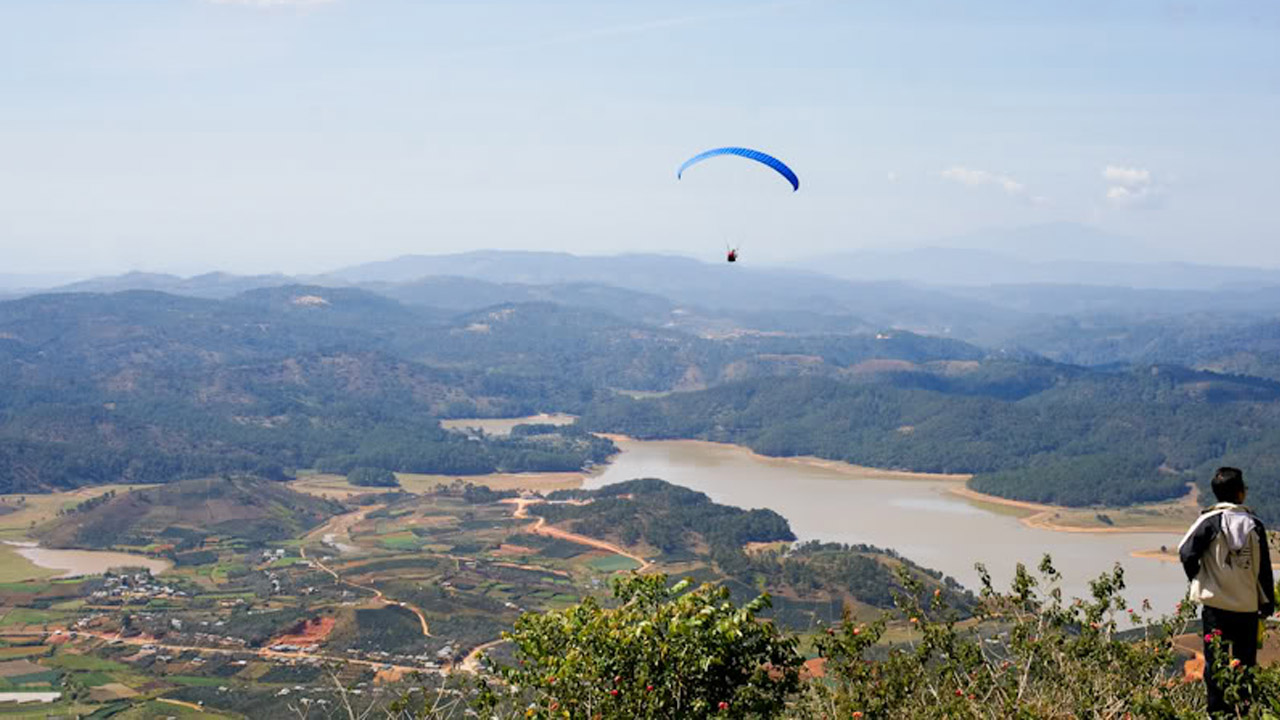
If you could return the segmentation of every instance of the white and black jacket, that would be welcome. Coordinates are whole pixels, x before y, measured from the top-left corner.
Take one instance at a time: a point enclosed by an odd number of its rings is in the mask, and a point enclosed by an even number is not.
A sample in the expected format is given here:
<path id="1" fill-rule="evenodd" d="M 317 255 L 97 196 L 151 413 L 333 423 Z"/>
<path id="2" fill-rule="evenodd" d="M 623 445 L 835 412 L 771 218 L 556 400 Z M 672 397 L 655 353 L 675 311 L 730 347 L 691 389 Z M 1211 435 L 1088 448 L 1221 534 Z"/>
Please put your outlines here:
<path id="1" fill-rule="evenodd" d="M 1274 585 L 1268 545 L 1264 525 L 1246 506 L 1230 503 L 1218 503 L 1204 511 L 1181 540 L 1179 554 L 1185 572 L 1191 583 L 1190 598 L 1207 606 L 1227 611 L 1272 614 L 1275 608 Z"/>

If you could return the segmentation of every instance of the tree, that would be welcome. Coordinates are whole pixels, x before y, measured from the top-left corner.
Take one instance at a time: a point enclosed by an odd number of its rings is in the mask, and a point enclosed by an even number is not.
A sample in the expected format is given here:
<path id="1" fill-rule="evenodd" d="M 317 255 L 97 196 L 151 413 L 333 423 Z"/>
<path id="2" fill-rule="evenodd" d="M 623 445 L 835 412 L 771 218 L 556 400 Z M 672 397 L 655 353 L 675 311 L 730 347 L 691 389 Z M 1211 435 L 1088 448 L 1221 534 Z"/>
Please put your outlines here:
<path id="1" fill-rule="evenodd" d="M 348 473 L 347 480 L 350 484 L 365 487 L 399 487 L 399 481 L 392 472 L 384 469 L 367 467 L 357 467 Z"/>
<path id="2" fill-rule="evenodd" d="M 707 584 L 692 590 L 689 579 L 670 587 L 664 574 L 623 578 L 613 588 L 618 607 L 605 609 L 593 597 L 563 611 L 523 615 L 505 637 L 514 644 L 519 665 L 496 668 L 499 675 L 511 686 L 522 689 L 516 701 L 529 708 L 529 717 L 640 718 L 775 717 L 782 712 L 786 698 L 798 688 L 801 661 L 796 639 L 782 635 L 771 622 L 758 620 L 756 614 L 771 604 L 766 594 L 739 608 L 730 601 L 728 589 Z"/>

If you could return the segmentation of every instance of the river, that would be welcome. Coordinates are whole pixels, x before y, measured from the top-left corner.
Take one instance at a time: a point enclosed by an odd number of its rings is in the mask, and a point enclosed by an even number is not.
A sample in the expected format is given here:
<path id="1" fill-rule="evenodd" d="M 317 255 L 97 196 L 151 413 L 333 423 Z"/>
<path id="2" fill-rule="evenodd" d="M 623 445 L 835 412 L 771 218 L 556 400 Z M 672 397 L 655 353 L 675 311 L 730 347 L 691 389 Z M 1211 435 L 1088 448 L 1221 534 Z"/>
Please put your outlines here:
<path id="1" fill-rule="evenodd" d="M 585 487 L 592 488 L 639 477 L 654 477 L 704 492 L 717 502 L 746 508 L 769 507 L 787 518 L 798 538 L 847 543 L 864 543 L 892 549 L 920 564 L 944 572 L 973 590 L 979 587 L 974 562 L 985 562 L 998 586 L 1007 587 L 1017 561 L 1034 567 L 1046 552 L 1064 577 L 1063 588 L 1067 597 L 1088 597 L 1087 581 L 1118 562 L 1124 566 L 1129 601 L 1135 604 L 1149 598 L 1157 611 L 1171 612 L 1187 586 L 1178 564 L 1132 557 L 1130 553 L 1178 543 L 1179 536 L 1161 533 L 1070 533 L 1026 526 L 1016 517 L 950 493 L 958 480 L 912 478 L 835 463 L 761 457 L 741 447 L 693 441 L 642 441 L 618 439 L 620 454 L 604 469 L 586 478 Z"/>

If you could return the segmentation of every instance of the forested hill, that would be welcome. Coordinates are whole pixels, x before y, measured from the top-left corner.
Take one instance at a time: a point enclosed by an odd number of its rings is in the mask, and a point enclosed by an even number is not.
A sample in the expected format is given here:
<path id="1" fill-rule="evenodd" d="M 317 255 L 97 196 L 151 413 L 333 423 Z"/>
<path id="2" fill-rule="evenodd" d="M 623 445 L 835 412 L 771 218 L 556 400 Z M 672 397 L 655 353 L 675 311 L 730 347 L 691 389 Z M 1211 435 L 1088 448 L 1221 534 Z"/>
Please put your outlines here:
<path id="1" fill-rule="evenodd" d="M 769 509 L 746 510 L 713 502 L 707 495 L 651 477 L 613 484 L 593 491 L 574 490 L 553 492 L 551 500 L 575 499 L 576 503 L 557 502 L 529 505 L 530 512 L 582 534 L 642 549 L 662 563 L 685 563 L 696 569 L 691 573 L 706 578 L 709 570 L 741 600 L 748 600 L 764 589 L 775 596 L 774 614 L 785 625 L 799 629 L 813 628 L 814 621 L 835 622 L 845 601 L 883 609 L 893 608 L 894 595 L 905 590 L 897 571 L 903 570 L 930 590 L 937 589 L 951 607 L 969 609 L 975 599 L 953 579 L 919 566 L 893 552 L 865 545 L 849 546 L 811 542 L 790 547 L 795 537 L 786 519 Z M 760 544 L 780 542 L 789 544 L 763 548 Z"/>
<path id="2" fill-rule="evenodd" d="M 424 327 L 439 327 L 428 315 L 363 291 L 283 288 L 257 291 L 226 301 L 199 300 L 149 292 L 39 296 L 0 304 L 0 492 L 29 491 L 110 482 L 163 482 L 224 472 L 248 472 L 277 479 L 296 468 L 320 467 L 340 471 L 361 465 L 400 471 L 472 474 L 506 470 L 573 470 L 604 459 L 611 451 L 608 442 L 565 431 L 547 437 L 474 440 L 440 429 L 436 417 L 463 415 L 518 415 L 580 403 L 591 389 L 575 378 L 508 374 L 482 367 L 439 367 L 412 360 L 399 345 Z"/>
<path id="3" fill-rule="evenodd" d="M 1161 364 L 1107 371 L 1057 363 L 1023 352 L 990 352 L 963 342 L 893 330 L 868 334 L 713 332 L 698 335 L 573 305 L 542 302 L 507 304 L 460 313 L 403 303 L 359 289 L 291 285 L 256 289 L 219 301 L 144 291 L 47 295 L 0 303 L 0 491 L 27 491 L 118 481 L 162 482 L 223 472 L 248 472 L 278 479 L 301 467 L 345 471 L 353 467 L 463 475 L 505 470 L 574 470 L 605 459 L 612 447 L 582 430 L 615 431 L 641 437 L 694 437 L 742 443 L 773 455 L 811 454 L 880 467 L 975 473 L 974 487 L 1003 496 L 1066 504 L 1122 504 L 1175 497 L 1222 461 L 1247 468 L 1261 509 L 1274 516 L 1268 497 L 1280 498 L 1280 461 L 1270 450 L 1280 438 L 1280 383 L 1262 378 L 1222 375 Z M 469 439 L 439 428 L 437 417 L 516 416 L 547 411 L 581 413 L 582 427 L 531 437 Z M 670 395 L 637 401 L 626 398 L 629 391 Z"/>
<path id="4" fill-rule="evenodd" d="M 586 428 L 646 438 L 695 438 L 744 444 L 763 454 L 778 456 L 811 455 L 871 466 L 931 472 L 974 473 L 973 488 L 1000 496 L 1068 505 L 1125 504 L 1166 499 L 1185 494 L 1188 482 L 1205 481 L 1217 464 L 1234 463 L 1250 469 L 1251 501 L 1269 519 L 1280 519 L 1280 464 L 1273 452 L 1280 438 L 1280 386 L 1268 381 L 1157 367 L 1107 374 L 1048 364 L 1013 363 L 987 369 L 971 378 L 888 376 L 877 382 L 844 382 L 821 378 L 789 378 L 731 383 L 704 391 L 639 400 L 616 396 L 596 402 L 581 420 Z"/>
<path id="5" fill-rule="evenodd" d="M 701 388 L 733 378 L 808 374 L 839 377 L 867 362 L 942 363 L 983 357 L 983 351 L 961 342 L 898 332 L 889 337 L 835 335 L 798 337 L 744 336 L 710 339 L 589 310 L 548 303 L 507 304 L 461 314 L 404 304 L 363 290 L 295 285 L 255 289 L 221 301 L 148 292 L 42 294 L 0 304 L 0 491 L 30 491 L 118 481 L 161 482 L 222 472 L 246 472 L 281 478 L 293 469 L 317 467 L 340 471 L 357 466 L 416 472 L 473 474 L 504 470 L 573 470 L 604 459 L 610 452 L 609 442 L 566 431 L 533 438 L 471 440 L 439 429 L 436 417 L 520 416 L 543 411 L 577 412 L 608 388 L 660 391 Z"/>

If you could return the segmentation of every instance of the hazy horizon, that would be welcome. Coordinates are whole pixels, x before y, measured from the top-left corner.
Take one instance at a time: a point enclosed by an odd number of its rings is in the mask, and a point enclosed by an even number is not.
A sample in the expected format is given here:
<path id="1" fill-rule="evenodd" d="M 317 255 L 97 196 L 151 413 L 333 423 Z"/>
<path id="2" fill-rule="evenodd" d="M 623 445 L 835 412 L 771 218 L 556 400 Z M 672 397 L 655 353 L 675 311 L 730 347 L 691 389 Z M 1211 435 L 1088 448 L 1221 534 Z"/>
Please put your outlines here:
<path id="1" fill-rule="evenodd" d="M 993 2 L 958 7 L 951 3 L 715 2 L 488 4 L 415 3 L 375 0 L 198 0 L 137 4 L 16 0 L 0 7 L 0 54 L 15 71 L 0 76 L 0 274 L 86 277 L 134 270 L 192 275 L 206 272 L 311 274 L 407 254 L 445 254 L 477 249 L 676 254 L 714 261 L 728 242 L 745 246 L 744 259 L 765 266 L 828 253 L 925 246 L 996 229 L 1074 222 L 1140 243 L 1149 260 L 1280 267 L 1280 218 L 1270 211 L 1280 150 L 1271 133 L 1280 122 L 1280 8 L 1265 4 Z M 797 194 L 766 172 L 732 160 L 708 162 L 677 183 L 674 169 L 692 153 L 726 143 L 758 147 L 784 158 L 802 178 Z"/>

